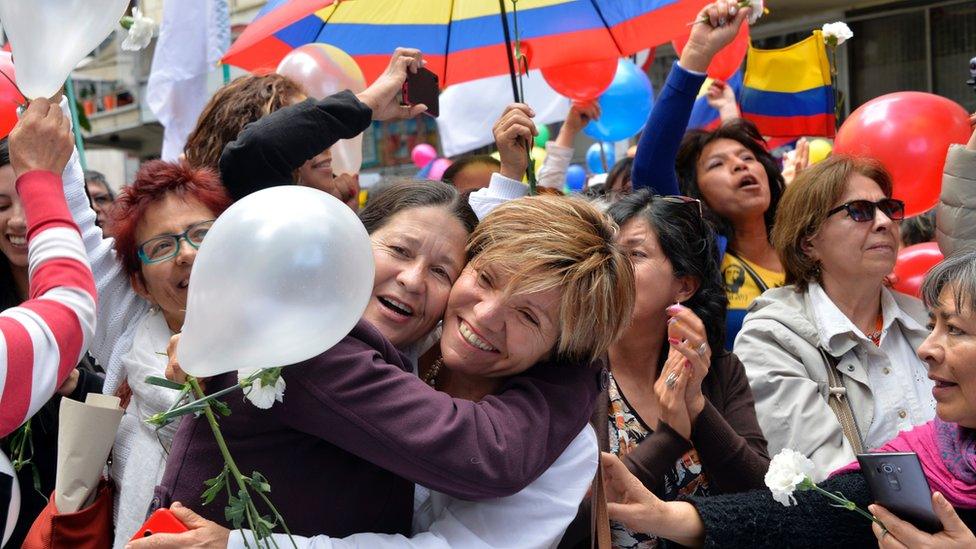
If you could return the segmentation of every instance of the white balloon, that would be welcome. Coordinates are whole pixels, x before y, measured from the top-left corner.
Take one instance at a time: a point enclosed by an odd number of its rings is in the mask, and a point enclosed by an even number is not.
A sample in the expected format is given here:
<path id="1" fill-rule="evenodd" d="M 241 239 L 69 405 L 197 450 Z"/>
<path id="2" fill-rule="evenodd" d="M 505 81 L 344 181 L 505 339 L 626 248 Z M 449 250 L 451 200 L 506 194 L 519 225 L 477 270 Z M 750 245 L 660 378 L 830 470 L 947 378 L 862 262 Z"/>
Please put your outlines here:
<path id="1" fill-rule="evenodd" d="M 241 369 L 287 366 L 323 353 L 347 335 L 364 313 L 373 289 L 374 267 L 371 243 L 365 228 L 350 208 L 329 194 L 310 188 L 290 185 L 269 188 L 249 195 L 231 206 L 216 220 L 198 251 L 190 277 L 187 310 L 177 356 L 183 369 L 194 376 L 210 376 Z"/>
<path id="2" fill-rule="evenodd" d="M 12 477 L 12 481 L 10 499 L 8 505 L 8 509 L 3 532 L 2 542 L 0 542 L 0 547 L 5 546 L 12 535 L 18 519 L 20 507 L 20 491 L 16 473 L 13 468 L 11 463 L 7 456 L 0 452 L 0 473 L 5 474 Z"/>
<path id="3" fill-rule="evenodd" d="M 30 99 L 52 96 L 60 90 L 71 70 L 115 29 L 129 4 L 129 0 L 0 0 L 0 21 L 11 45 L 17 77 L 17 83 L 24 95 Z"/>

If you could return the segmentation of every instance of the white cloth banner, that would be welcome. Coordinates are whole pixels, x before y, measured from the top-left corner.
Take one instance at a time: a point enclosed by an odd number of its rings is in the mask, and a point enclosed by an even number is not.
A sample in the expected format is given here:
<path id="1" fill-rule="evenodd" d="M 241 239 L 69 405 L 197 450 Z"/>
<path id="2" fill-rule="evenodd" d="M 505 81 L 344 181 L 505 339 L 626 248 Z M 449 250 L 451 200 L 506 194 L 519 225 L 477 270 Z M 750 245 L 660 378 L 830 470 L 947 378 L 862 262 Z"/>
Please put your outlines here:
<path id="1" fill-rule="evenodd" d="M 510 76 L 506 74 L 449 86 L 440 96 L 440 115 L 437 121 L 444 156 L 453 156 L 493 143 L 492 127 L 507 105 L 513 102 Z M 564 121 L 570 108 L 570 100 L 559 95 L 547 84 L 538 70 L 532 70 L 523 78 L 525 101 L 536 113 L 536 124 L 545 124 Z"/>
<path id="2" fill-rule="evenodd" d="M 181 155 L 187 138 L 209 98 L 206 87 L 208 74 L 214 69 L 230 43 L 230 23 L 227 0 L 165 0 L 163 17 L 153 59 L 147 90 L 147 104 L 164 127 L 164 142 L 161 156 L 163 160 L 174 161 Z"/>

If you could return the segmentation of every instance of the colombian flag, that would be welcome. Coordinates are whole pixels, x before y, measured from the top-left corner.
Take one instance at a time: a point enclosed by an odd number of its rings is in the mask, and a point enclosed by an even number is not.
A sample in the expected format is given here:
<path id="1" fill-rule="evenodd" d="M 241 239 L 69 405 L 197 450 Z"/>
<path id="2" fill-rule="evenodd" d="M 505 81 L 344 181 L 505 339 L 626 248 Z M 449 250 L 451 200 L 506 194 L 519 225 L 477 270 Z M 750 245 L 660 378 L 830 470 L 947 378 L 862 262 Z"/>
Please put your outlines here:
<path id="1" fill-rule="evenodd" d="M 831 82 L 830 68 L 821 31 L 815 30 L 812 36 L 796 44 L 777 50 L 759 50 L 750 46 L 740 103 L 743 117 L 755 123 L 763 134 L 772 137 L 822 136 L 833 137 L 835 133 L 834 92 Z"/>

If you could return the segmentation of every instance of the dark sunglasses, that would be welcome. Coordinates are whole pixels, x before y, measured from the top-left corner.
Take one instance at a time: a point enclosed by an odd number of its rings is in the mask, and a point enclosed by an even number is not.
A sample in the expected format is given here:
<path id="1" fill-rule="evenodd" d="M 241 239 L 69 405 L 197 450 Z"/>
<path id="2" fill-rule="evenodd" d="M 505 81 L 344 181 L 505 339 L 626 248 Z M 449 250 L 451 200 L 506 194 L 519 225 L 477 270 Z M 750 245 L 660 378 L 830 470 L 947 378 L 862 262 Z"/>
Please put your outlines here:
<path id="1" fill-rule="evenodd" d="M 875 202 L 864 200 L 854 200 L 841 205 L 827 212 L 827 218 L 841 211 L 846 210 L 851 219 L 857 222 L 869 222 L 875 220 L 876 210 L 880 209 L 890 220 L 895 221 L 903 220 L 905 216 L 904 210 L 905 206 L 903 201 L 896 199 L 886 198 Z"/>

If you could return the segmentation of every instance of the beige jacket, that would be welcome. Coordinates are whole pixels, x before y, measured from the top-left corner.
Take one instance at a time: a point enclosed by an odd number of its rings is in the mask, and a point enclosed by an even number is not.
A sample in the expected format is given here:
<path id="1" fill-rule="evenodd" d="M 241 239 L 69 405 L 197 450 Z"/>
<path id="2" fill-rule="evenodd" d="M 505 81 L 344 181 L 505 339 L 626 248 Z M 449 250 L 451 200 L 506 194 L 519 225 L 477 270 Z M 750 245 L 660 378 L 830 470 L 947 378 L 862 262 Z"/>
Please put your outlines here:
<path id="1" fill-rule="evenodd" d="M 964 145 L 951 145 L 945 163 L 940 202 L 937 212 L 936 234 L 938 243 L 943 253 L 947 257 L 963 249 L 976 247 L 976 151 L 968 150 Z"/>
<path id="2" fill-rule="evenodd" d="M 840 423 L 827 403 L 829 388 L 825 361 L 819 350 L 820 336 L 816 326 L 808 292 L 798 293 L 792 285 L 768 290 L 753 302 L 735 342 L 734 351 L 745 366 L 755 400 L 758 419 L 768 442 L 769 456 L 775 455 L 784 448 L 791 448 L 809 457 L 816 465 L 816 481 L 822 480 L 831 472 L 855 460 L 855 452 L 844 436 Z M 840 374 L 860 432 L 866 433 L 874 418 L 875 405 L 865 368 L 850 351 L 856 343 L 852 340 L 836 341 L 826 351 L 839 359 L 836 368 Z M 896 320 L 913 349 L 917 348 L 928 334 L 922 327 L 928 319 L 920 300 L 892 291 L 896 305 L 920 324 L 910 327 Z"/>

